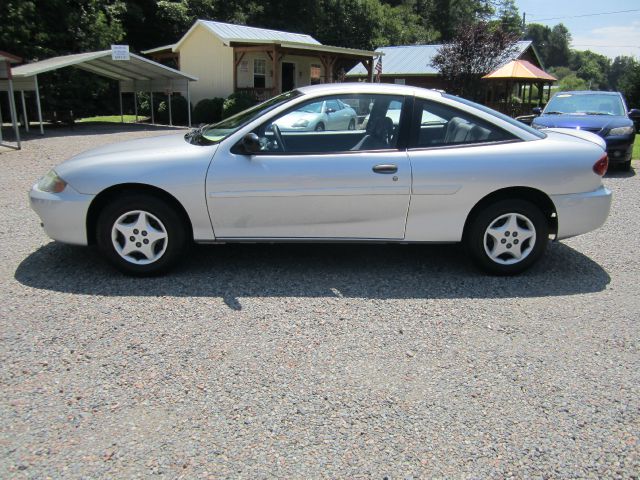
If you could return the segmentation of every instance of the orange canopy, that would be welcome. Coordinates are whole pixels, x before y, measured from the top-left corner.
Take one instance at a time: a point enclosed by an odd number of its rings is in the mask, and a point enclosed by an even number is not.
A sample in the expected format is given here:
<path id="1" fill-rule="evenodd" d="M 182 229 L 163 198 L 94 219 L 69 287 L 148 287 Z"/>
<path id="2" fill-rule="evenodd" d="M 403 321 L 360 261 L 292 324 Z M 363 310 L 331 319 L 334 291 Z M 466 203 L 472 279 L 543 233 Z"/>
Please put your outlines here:
<path id="1" fill-rule="evenodd" d="M 557 81 L 557 78 L 547 73 L 526 60 L 513 60 L 501 67 L 483 77 L 483 79 L 518 79 L 552 81 Z"/>

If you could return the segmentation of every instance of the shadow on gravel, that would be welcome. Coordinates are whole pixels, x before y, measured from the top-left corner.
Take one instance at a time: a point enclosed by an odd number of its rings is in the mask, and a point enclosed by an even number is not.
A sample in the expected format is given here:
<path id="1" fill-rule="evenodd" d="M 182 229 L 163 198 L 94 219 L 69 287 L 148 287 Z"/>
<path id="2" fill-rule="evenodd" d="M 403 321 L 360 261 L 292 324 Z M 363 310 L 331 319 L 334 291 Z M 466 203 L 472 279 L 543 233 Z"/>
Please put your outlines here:
<path id="1" fill-rule="evenodd" d="M 21 283 L 30 287 L 68 293 L 113 296 L 178 296 L 221 297 L 231 309 L 241 310 L 240 299 L 244 297 L 331 297 L 390 299 L 417 298 L 500 298 L 572 295 L 602 291 L 610 281 L 609 275 L 596 263 L 581 253 L 563 244 L 550 244 L 545 256 L 534 268 L 517 277 L 492 277 L 481 274 L 473 268 L 459 245 L 316 245 L 289 244 L 271 245 L 222 245 L 193 247 L 180 267 L 163 277 L 133 278 L 122 275 L 106 264 L 96 249 L 70 246 L 52 242 L 34 252 L 18 266 L 14 277 Z"/>
<path id="2" fill-rule="evenodd" d="M 605 178 L 631 178 L 635 176 L 636 175 L 635 168 L 632 166 L 630 170 L 628 171 L 621 170 L 614 167 L 614 168 L 609 167 L 611 168 L 607 171 Z"/>
<path id="3" fill-rule="evenodd" d="M 28 142 L 32 140 L 39 140 L 57 137 L 66 137 L 107 134 L 114 134 L 131 132 L 156 131 L 159 133 L 172 132 L 178 133 L 185 130 L 188 127 L 180 127 L 164 125 L 156 125 L 140 123 L 136 124 L 131 123 L 127 124 L 104 122 L 88 122 L 84 123 L 78 123 L 72 126 L 64 125 L 45 125 L 44 130 L 44 136 L 40 135 L 38 126 L 32 124 L 29 134 L 21 130 L 21 138 L 22 142 Z M 2 131 L 6 141 L 16 141 L 13 137 L 13 132 Z"/>

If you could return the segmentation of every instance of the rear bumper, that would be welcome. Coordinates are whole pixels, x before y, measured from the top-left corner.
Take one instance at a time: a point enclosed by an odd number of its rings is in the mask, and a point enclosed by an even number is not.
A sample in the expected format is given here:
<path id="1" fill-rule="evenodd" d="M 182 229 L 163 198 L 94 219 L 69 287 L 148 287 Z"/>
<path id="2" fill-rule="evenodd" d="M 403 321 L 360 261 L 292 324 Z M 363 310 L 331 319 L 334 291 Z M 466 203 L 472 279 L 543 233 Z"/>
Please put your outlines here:
<path id="1" fill-rule="evenodd" d="M 596 229 L 603 225 L 607 218 L 610 210 L 612 195 L 608 189 L 603 186 L 594 191 L 574 194 L 558 195 L 550 196 L 556 208 L 558 224 L 558 230 L 557 239 L 561 239 L 583 234 Z"/>
<path id="2" fill-rule="evenodd" d="M 62 193 L 50 193 L 39 190 L 36 183 L 32 188 L 29 195 L 31 207 L 38 215 L 48 236 L 55 240 L 65 243 L 79 245 L 88 245 L 86 227 L 86 220 L 87 212 L 94 195 L 80 194 L 68 185 Z"/>

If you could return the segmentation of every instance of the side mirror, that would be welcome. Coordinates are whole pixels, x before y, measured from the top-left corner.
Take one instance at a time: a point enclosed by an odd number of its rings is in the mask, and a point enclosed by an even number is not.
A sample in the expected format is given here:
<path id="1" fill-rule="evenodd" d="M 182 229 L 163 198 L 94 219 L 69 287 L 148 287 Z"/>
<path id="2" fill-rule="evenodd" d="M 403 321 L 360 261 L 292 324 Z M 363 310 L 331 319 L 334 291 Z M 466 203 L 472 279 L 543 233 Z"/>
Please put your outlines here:
<path id="1" fill-rule="evenodd" d="M 325 113 L 330 114 L 330 113 L 334 113 L 336 110 L 332 108 L 327 108 L 325 111 Z"/>
<path id="2" fill-rule="evenodd" d="M 631 109 L 628 114 L 629 118 L 633 119 L 634 120 L 640 120 L 640 110 L 638 109 Z"/>
<path id="3" fill-rule="evenodd" d="M 260 142 L 259 137 L 254 133 L 252 132 L 245 135 L 242 140 L 242 145 L 246 153 L 251 154 L 255 153 L 260 151 Z"/>
<path id="4" fill-rule="evenodd" d="M 535 107 L 532 109 L 532 113 L 536 115 L 540 115 L 542 112 L 542 108 L 540 107 Z"/>

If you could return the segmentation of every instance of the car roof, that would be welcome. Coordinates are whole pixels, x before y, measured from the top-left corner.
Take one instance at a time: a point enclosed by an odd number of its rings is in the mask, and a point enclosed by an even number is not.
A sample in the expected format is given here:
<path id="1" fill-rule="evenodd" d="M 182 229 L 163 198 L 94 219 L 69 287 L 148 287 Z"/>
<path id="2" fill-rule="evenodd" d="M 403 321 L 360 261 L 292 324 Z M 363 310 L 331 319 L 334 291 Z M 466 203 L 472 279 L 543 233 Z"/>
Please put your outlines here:
<path id="1" fill-rule="evenodd" d="M 410 86 L 393 84 L 360 82 L 352 82 L 348 83 L 341 83 L 321 84 L 302 87 L 296 89 L 304 95 L 337 94 L 373 93 L 384 94 L 409 95 L 415 95 L 430 98 L 440 98 L 442 95 L 439 91 Z"/>
<path id="2" fill-rule="evenodd" d="M 602 91 L 560 91 L 562 92 L 558 92 L 554 95 L 566 94 L 577 95 L 591 95 L 595 94 L 604 95 L 608 95 L 617 96 L 621 95 L 620 92 Z"/>

